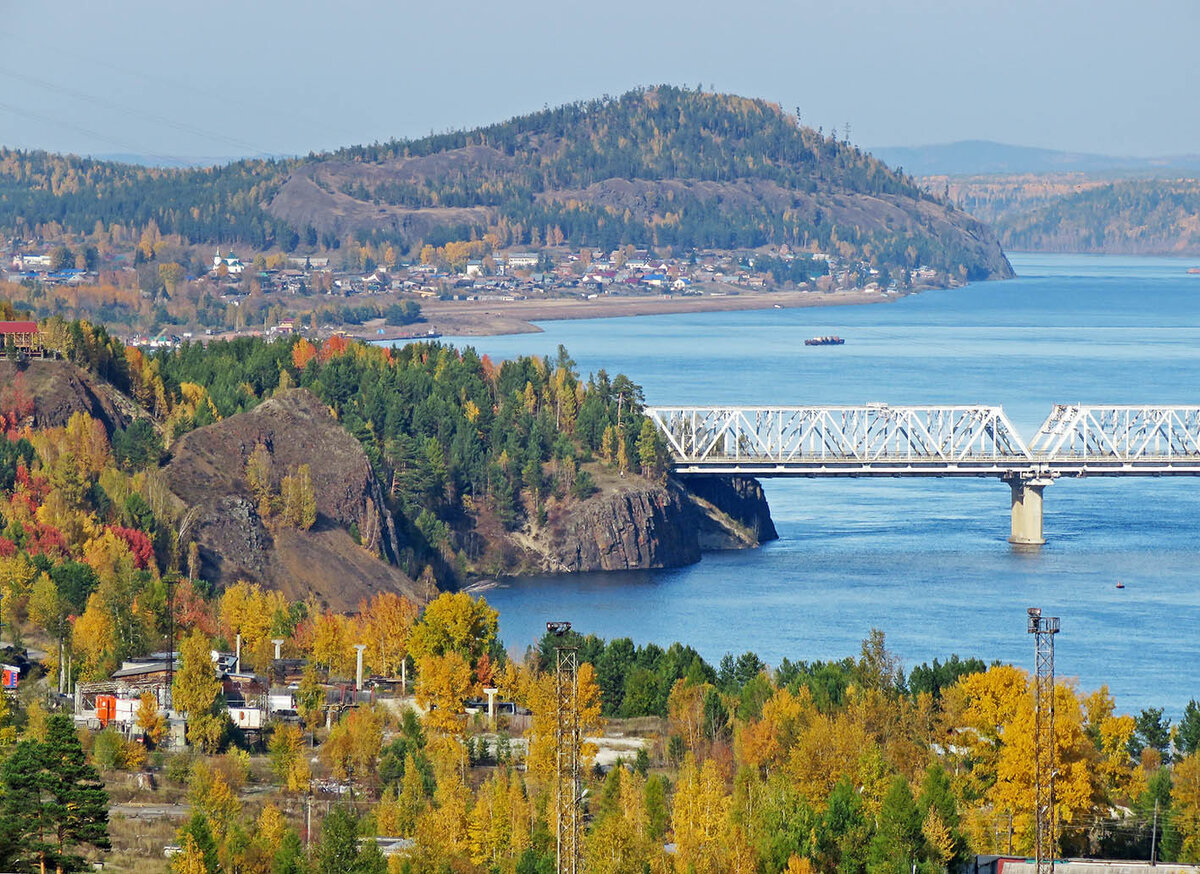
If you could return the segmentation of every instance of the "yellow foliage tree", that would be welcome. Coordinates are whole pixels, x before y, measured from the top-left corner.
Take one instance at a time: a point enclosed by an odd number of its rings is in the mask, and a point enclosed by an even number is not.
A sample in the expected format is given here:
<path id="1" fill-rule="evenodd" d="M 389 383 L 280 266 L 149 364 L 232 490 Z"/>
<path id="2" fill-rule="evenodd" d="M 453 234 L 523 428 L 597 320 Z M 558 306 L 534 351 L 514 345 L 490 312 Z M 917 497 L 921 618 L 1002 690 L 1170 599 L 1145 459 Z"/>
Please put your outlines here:
<path id="1" fill-rule="evenodd" d="M 532 713 L 527 760 L 527 773 L 538 782 L 549 781 L 554 775 L 556 766 L 555 747 L 556 707 L 555 677 L 551 672 L 528 678 L 524 698 Z M 577 677 L 578 687 L 577 697 L 580 731 L 583 737 L 599 732 L 604 723 L 601 713 L 601 692 L 597 682 L 594 667 L 587 661 L 579 665 Z M 586 742 L 581 753 L 585 760 L 595 752 Z"/>
<path id="2" fill-rule="evenodd" d="M 273 731 L 268 746 L 271 767 L 277 779 L 287 792 L 301 792 L 307 790 L 311 779 L 311 772 L 304 747 L 304 738 L 299 726 L 289 723 L 283 723 Z"/>
<path id="3" fill-rule="evenodd" d="M 476 600 L 465 592 L 441 594 L 427 605 L 420 621 L 413 628 L 410 646 L 412 653 L 418 661 L 426 656 L 442 656 L 452 651 L 458 652 L 472 668 L 488 649 L 495 637 L 498 626 L 498 613 L 482 599 Z"/>
<path id="4" fill-rule="evenodd" d="M 793 777 L 799 790 L 810 803 L 822 804 L 843 774 L 857 774 L 863 756 L 874 751 L 874 743 L 864 727 L 840 713 L 833 717 L 817 713 L 800 733 L 789 755 L 786 772 Z"/>
<path id="5" fill-rule="evenodd" d="M 383 719 L 373 708 L 354 708 L 332 728 L 328 739 L 321 749 L 322 758 L 328 764 L 334 777 L 354 782 L 366 780 L 374 773 L 382 745 Z"/>
<path id="6" fill-rule="evenodd" d="M 93 593 L 88 599 L 85 611 L 75 622 L 73 634 L 73 645 L 75 652 L 80 659 L 80 668 L 82 676 L 89 680 L 105 679 L 116 665 L 112 652 L 113 626 L 110 615 L 104 607 L 99 594 Z"/>
<path id="7" fill-rule="evenodd" d="M 202 632 L 195 630 L 183 642 L 180 648 L 181 666 L 174 679 L 172 703 L 175 709 L 185 714 L 187 718 L 187 733 L 189 742 L 209 751 L 215 749 L 221 738 L 228 718 L 216 713 L 216 706 L 222 687 L 216 676 L 212 660 L 210 642 Z"/>
<path id="8" fill-rule="evenodd" d="M 704 717 L 704 701 L 709 691 L 713 687 L 709 684 L 695 684 L 684 678 L 675 681 L 668 697 L 668 729 L 671 734 L 682 737 L 688 750 L 698 754 L 703 737 Z"/>
<path id="9" fill-rule="evenodd" d="M 687 754 L 680 769 L 672 817 L 672 827 L 676 844 L 675 869 L 681 874 L 691 871 L 715 871 L 721 869 L 724 855 L 722 841 L 725 832 L 730 803 L 723 780 L 713 759 L 708 759 L 698 768 L 693 755 Z"/>
<path id="10" fill-rule="evenodd" d="M 184 835 L 180 850 L 171 860 L 171 870 L 177 874 L 208 874 L 208 869 L 204 853 L 191 833 Z"/>
<path id="11" fill-rule="evenodd" d="M 451 770 L 439 777 L 434 797 L 434 805 L 425 809 L 418 818 L 415 829 L 416 852 L 419 864 L 418 870 L 440 870 L 444 868 L 455 869 L 469 864 L 469 819 L 470 791 L 463 783 L 457 770 Z"/>
<path id="12" fill-rule="evenodd" d="M 1200 859 L 1200 750 L 1178 761 L 1174 766 L 1172 775 L 1173 817 L 1173 824 L 1181 839 L 1179 858 L 1183 861 L 1195 861 Z"/>
<path id="13" fill-rule="evenodd" d="M 764 778 L 772 770 L 786 762 L 788 753 L 815 712 L 808 687 L 802 687 L 799 694 L 793 694 L 787 688 L 779 689 L 764 703 L 761 718 L 747 723 L 739 730 L 735 738 L 735 748 L 742 762 L 761 771 Z"/>
<path id="14" fill-rule="evenodd" d="M 332 674 L 343 676 L 352 676 L 355 669 L 356 659 L 349 619 L 345 616 L 328 610 L 313 616 L 310 639 L 310 654 L 316 663 L 326 666 Z"/>
<path id="15" fill-rule="evenodd" d="M 222 630 L 227 640 L 235 640 L 237 634 L 241 633 L 244 652 L 249 651 L 252 655 L 254 666 L 264 670 L 272 653 L 270 641 L 272 624 L 278 613 L 287 611 L 288 602 L 281 592 L 274 590 L 264 590 L 260 585 L 239 581 L 225 590 L 220 599 L 219 613 Z"/>
<path id="16" fill-rule="evenodd" d="M 205 760 L 198 760 L 192 767 L 189 780 L 189 802 L 193 811 L 201 813 L 207 817 L 218 842 L 229 832 L 230 828 L 238 823 L 242 814 L 242 804 L 221 773 L 213 769 Z"/>
<path id="17" fill-rule="evenodd" d="M 418 614 L 418 607 L 414 602 L 398 594 L 385 592 L 377 595 L 369 601 L 365 600 L 359 606 L 359 639 L 368 647 L 364 654 L 371 669 L 385 676 L 393 676 L 398 673 L 401 660 L 407 655 L 410 635 Z"/>
<path id="18" fill-rule="evenodd" d="M 462 702 L 471 694 L 475 687 L 472 671 L 462 655 L 455 650 L 443 655 L 425 655 L 419 661 L 420 671 L 415 691 L 418 703 L 426 710 L 425 722 L 432 728 L 445 734 L 459 734 L 463 731 L 465 716 L 462 709 Z"/>
<path id="19" fill-rule="evenodd" d="M 1097 766 L 1098 752 L 1083 728 L 1082 709 L 1073 691 L 1063 683 L 1055 688 L 1055 734 L 1056 758 L 1055 801 L 1060 829 L 1098 813 L 1103 797 Z M 1029 764 L 1034 761 L 1035 731 L 1035 713 L 1033 695 L 1028 693 L 1018 701 L 1016 709 L 1003 730 L 1003 739 L 996 771 L 996 784 L 987 795 L 996 810 L 1013 811 L 1018 850 L 1027 851 L 1033 847 L 1035 796 L 1034 770 Z"/>
<path id="20" fill-rule="evenodd" d="M 513 835 L 509 787 L 509 774 L 504 771 L 498 771 L 476 791 L 476 801 L 470 815 L 468 831 L 471 860 L 477 865 L 492 869 L 499 867 L 501 861 L 511 856 Z"/>
<path id="21" fill-rule="evenodd" d="M 165 733 L 167 726 L 167 721 L 160 709 L 158 701 L 153 692 L 147 691 L 140 696 L 139 703 L 136 713 L 136 722 L 152 746 L 157 746 Z"/>

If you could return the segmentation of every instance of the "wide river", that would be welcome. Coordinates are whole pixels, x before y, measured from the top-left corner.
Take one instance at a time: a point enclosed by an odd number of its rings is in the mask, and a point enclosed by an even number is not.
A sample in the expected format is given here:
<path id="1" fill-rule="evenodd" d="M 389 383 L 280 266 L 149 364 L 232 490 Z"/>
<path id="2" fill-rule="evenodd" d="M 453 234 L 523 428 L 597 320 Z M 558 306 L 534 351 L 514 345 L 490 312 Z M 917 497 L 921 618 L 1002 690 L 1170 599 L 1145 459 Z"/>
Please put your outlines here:
<path id="1" fill-rule="evenodd" d="M 1200 698 L 1200 479 L 1185 478 L 1060 480 L 1045 490 L 1045 547 L 1030 554 L 1008 545 L 1010 489 L 995 479 L 768 479 L 763 482 L 781 539 L 756 550 L 707 554 L 699 564 L 678 570 L 531 578 L 507 582 L 484 596 L 501 612 L 501 638 L 516 652 L 539 637 L 547 619 L 570 619 L 580 631 L 655 643 L 687 642 L 714 664 L 724 654 L 752 650 L 769 663 L 857 656 L 862 638 L 878 627 L 907 667 L 955 653 L 1033 667 L 1033 641 L 1024 628 L 1027 606 L 1061 617 L 1055 660 L 1059 676 L 1076 677 L 1085 691 L 1107 684 L 1123 712 L 1158 705 L 1176 719 L 1189 698 Z M 564 343 L 584 376 L 600 368 L 625 373 L 643 386 L 649 404 L 1000 404 L 1028 440 L 1056 402 L 1200 404 L 1200 277 L 1185 273 L 1191 263 L 1172 259 L 1020 255 L 1011 258 L 1019 279 L 914 295 L 893 304 L 545 322 L 542 334 L 459 339 L 496 358 L 528 353 L 551 355 Z M 847 338 L 843 347 L 805 348 L 803 339 L 828 333 Z"/>

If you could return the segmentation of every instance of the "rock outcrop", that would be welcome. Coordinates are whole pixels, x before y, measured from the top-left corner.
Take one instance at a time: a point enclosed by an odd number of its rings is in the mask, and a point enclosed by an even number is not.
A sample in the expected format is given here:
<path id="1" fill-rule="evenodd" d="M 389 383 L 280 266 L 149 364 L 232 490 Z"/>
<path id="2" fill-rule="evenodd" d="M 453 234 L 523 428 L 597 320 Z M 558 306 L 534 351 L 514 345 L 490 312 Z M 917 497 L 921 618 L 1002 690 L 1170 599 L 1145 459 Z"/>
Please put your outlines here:
<path id="1" fill-rule="evenodd" d="M 198 541 L 204 576 L 221 587 L 242 578 L 277 587 L 293 598 L 303 599 L 311 593 L 337 609 L 352 609 L 361 597 L 379 589 L 415 593 L 415 584 L 393 564 L 401 551 L 395 524 L 385 504 L 383 492 L 359 443 L 338 424 L 325 405 L 307 390 L 297 389 L 278 394 L 254 409 L 184 435 L 171 447 L 172 458 L 165 470 L 169 489 L 189 509 L 185 521 L 187 539 Z M 311 531 L 271 530 L 260 517 L 244 475 L 247 459 L 260 443 L 271 458 L 273 487 L 278 488 L 282 476 L 304 464 L 310 465 L 318 521 Z"/>
<path id="2" fill-rule="evenodd" d="M 679 567 L 698 562 L 703 551 L 753 547 L 777 537 L 761 487 L 755 480 L 744 478 L 715 478 L 703 485 L 670 481 L 665 484 L 652 483 L 639 477 L 629 477 L 627 482 L 583 501 L 558 506 L 550 515 L 543 529 L 524 544 L 541 556 L 542 569 L 554 572 L 606 571 Z"/>
<path id="3" fill-rule="evenodd" d="M 701 547 L 706 550 L 734 548 L 758 545 L 778 538 L 762 486 L 755 478 L 742 477 L 692 476 L 680 478 L 680 482 L 697 504 L 712 525 L 701 532 Z M 734 526 L 733 532 L 729 531 L 730 521 Z"/>

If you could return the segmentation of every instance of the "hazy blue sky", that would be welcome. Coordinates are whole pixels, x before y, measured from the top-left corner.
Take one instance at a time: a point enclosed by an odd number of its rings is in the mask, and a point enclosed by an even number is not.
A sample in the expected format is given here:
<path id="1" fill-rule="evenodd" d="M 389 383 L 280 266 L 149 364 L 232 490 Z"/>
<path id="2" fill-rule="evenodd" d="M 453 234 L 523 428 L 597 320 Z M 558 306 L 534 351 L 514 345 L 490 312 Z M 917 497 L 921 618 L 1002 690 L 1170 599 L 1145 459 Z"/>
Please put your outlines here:
<path id="1" fill-rule="evenodd" d="M 1200 153 L 1199 0 L 745 0 L 610 0 L 604 3 L 541 0 L 433 2 L 253 0 L 194 3 L 0 0 L 0 144 L 89 153 L 133 152 L 168 157 L 302 152 L 496 121 L 537 108 L 661 82 L 696 85 L 779 101 L 814 126 L 851 125 L 852 141 L 869 145 L 913 145 L 976 138 L 1078 151 L 1136 155 Z"/>

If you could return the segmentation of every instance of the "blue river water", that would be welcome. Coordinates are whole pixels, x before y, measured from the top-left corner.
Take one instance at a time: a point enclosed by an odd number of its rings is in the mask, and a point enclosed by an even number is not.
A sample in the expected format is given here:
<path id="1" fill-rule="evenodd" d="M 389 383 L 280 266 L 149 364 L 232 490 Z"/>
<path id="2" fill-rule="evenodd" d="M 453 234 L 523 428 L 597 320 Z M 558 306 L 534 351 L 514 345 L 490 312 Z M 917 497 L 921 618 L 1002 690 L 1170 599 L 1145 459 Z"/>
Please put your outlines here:
<path id="1" fill-rule="evenodd" d="M 1046 546 L 1035 552 L 1016 551 L 1008 545 L 1009 489 L 999 481 L 924 479 L 765 479 L 763 483 L 781 539 L 756 550 L 707 554 L 699 564 L 678 570 L 531 578 L 507 582 L 484 595 L 501 612 L 501 637 L 517 653 L 539 636 L 547 619 L 570 619 L 580 631 L 644 642 L 686 641 L 715 663 L 726 652 L 756 651 L 766 662 L 854 657 L 871 628 L 880 628 L 906 667 L 955 653 L 1033 667 L 1033 643 L 1024 626 L 1027 606 L 1062 618 L 1055 661 L 1060 676 L 1075 677 L 1083 691 L 1107 684 L 1122 712 L 1158 705 L 1177 718 L 1189 698 L 1200 698 L 1200 478 L 1059 480 L 1045 491 Z M 1000 404 L 1028 440 L 1056 402 L 1200 404 L 1200 277 L 1185 273 L 1191 263 L 1174 259 L 1020 255 L 1012 257 L 1019 279 L 914 295 L 890 304 L 546 322 L 542 334 L 453 340 L 498 358 L 527 353 L 551 355 L 564 344 L 585 375 L 602 367 L 642 384 L 649 404 L 957 404 Z M 827 333 L 847 338 L 843 347 L 803 347 L 803 339 Z"/>

